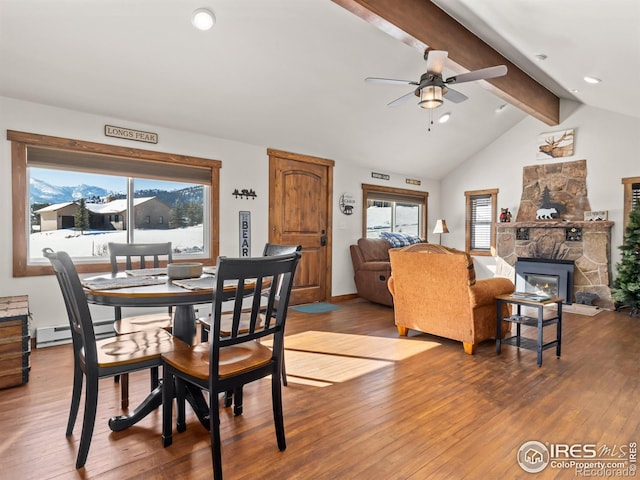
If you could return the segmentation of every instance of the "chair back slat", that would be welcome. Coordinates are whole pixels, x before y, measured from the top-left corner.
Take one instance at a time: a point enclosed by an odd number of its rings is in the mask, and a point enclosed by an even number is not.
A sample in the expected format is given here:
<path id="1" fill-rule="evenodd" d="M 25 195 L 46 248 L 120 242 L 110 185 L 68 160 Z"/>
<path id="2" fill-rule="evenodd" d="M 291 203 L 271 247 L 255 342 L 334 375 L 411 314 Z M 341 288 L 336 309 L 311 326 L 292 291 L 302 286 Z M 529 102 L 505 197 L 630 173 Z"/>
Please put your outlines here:
<path id="1" fill-rule="evenodd" d="M 62 251 L 56 252 L 49 248 L 45 248 L 42 253 L 51 262 L 62 293 L 72 334 L 73 347 L 76 354 L 84 349 L 87 367 L 97 365 L 97 353 L 94 329 L 90 311 L 79 276 L 71 258 L 67 253 Z"/>
<path id="2" fill-rule="evenodd" d="M 108 242 L 108 246 L 110 254 L 111 267 L 113 275 L 119 272 L 118 260 L 124 257 L 125 263 L 125 269 L 129 270 L 133 268 L 137 259 L 140 268 L 159 268 L 161 257 L 166 257 L 167 264 L 172 262 L 172 242 L 160 243 L 137 243 L 132 244 Z"/>
<path id="3" fill-rule="evenodd" d="M 245 258 L 236 258 L 218 257 L 216 269 L 216 288 L 213 296 L 212 315 L 212 333 L 210 337 L 210 358 L 211 378 L 217 379 L 220 349 L 231 346 L 254 341 L 266 336 L 274 335 L 273 358 L 279 364 L 282 354 L 283 336 L 293 278 L 301 253 L 295 252 L 285 255 Z M 223 303 L 234 299 L 230 335 L 221 335 L 220 331 Z M 251 304 L 249 328 L 240 328 L 240 323 L 247 313 L 243 308 L 247 303 Z M 231 283 L 237 284 L 233 298 L 215 292 L 223 292 L 225 286 Z"/>

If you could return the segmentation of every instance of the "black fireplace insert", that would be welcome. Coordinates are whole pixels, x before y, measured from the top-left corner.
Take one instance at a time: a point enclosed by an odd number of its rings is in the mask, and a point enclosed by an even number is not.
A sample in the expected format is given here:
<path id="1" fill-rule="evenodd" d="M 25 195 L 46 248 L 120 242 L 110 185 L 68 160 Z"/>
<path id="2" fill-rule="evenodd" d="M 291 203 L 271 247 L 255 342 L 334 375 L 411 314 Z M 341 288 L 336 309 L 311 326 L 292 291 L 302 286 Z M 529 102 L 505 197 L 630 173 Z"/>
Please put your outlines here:
<path id="1" fill-rule="evenodd" d="M 574 268 L 574 261 L 568 260 L 533 258 L 519 257 L 515 263 L 516 279 L 515 284 L 517 292 L 524 292 L 548 295 L 552 297 L 557 297 L 564 298 L 564 304 L 572 304 L 574 300 L 573 286 Z"/>

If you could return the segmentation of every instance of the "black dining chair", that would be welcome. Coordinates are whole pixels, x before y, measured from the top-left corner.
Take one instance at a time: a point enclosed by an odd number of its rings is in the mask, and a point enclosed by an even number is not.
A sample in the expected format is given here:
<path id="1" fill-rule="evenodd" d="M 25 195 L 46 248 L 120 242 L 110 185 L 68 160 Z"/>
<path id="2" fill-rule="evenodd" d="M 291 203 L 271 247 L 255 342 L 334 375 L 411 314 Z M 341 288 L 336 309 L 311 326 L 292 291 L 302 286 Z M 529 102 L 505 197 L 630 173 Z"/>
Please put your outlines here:
<path id="1" fill-rule="evenodd" d="M 269 243 L 266 243 L 263 252 L 263 256 L 270 256 L 288 254 L 296 252 L 300 252 L 302 249 L 302 245 L 285 245 Z M 286 364 L 284 360 L 284 347 L 281 354 L 283 355 L 282 362 L 282 375 L 283 385 L 286 386 L 288 385 L 286 372 Z M 277 311 L 277 306 L 279 298 L 276 295 L 276 304 L 275 308 Z"/>
<path id="2" fill-rule="evenodd" d="M 116 275 L 120 270 L 121 261 L 124 261 L 124 270 L 155 268 L 159 268 L 162 260 L 165 265 L 172 262 L 172 243 L 120 243 L 108 242 L 112 275 Z M 129 333 L 147 328 L 167 328 L 171 326 L 171 309 L 166 313 L 160 313 L 145 315 L 127 316 L 123 319 L 121 307 L 115 307 L 115 317 L 114 328 L 117 333 Z"/>
<path id="3" fill-rule="evenodd" d="M 263 257 L 270 257 L 276 255 L 287 255 L 291 253 L 302 251 L 302 245 L 282 245 L 275 243 L 266 242 L 262 254 Z M 200 323 L 200 334 L 203 342 L 206 342 L 209 337 L 209 333 L 211 330 L 211 317 L 198 319 Z M 287 384 L 287 370 L 284 361 L 284 347 L 282 350 L 282 383 L 286 388 Z M 229 322 L 226 316 L 223 315 L 222 320 L 222 325 L 220 329 L 222 335 L 227 335 Z M 232 399 L 231 395 L 227 395 L 225 402 L 226 407 L 231 406 Z M 277 309 L 278 296 L 276 294 L 276 311 Z M 241 329 L 244 328 L 245 322 L 241 322 Z"/>
<path id="4" fill-rule="evenodd" d="M 108 242 L 112 275 L 116 275 L 121 270 L 119 266 L 124 265 L 124 270 L 159 268 L 162 262 L 172 263 L 172 243 L 120 243 Z M 117 335 L 135 332 L 151 328 L 161 328 L 170 329 L 172 320 L 172 310 L 170 306 L 167 313 L 163 312 L 141 315 L 128 315 L 123 318 L 121 307 L 117 306 L 113 308 L 115 313 L 114 328 Z M 129 401 L 129 384 L 127 375 L 120 377 L 115 377 L 116 381 L 120 380 L 121 387 L 121 405 L 123 409 L 128 407 Z M 151 385 L 152 389 L 158 386 L 158 369 L 151 369 Z"/>
<path id="5" fill-rule="evenodd" d="M 96 341 L 93 325 L 88 303 L 75 267 L 69 255 L 64 251 L 55 252 L 49 248 L 45 248 L 42 253 L 51 262 L 62 293 L 71 329 L 74 359 L 74 372 L 72 398 L 66 432 L 66 436 L 72 435 L 78 412 L 84 379 L 86 376 L 84 416 L 80 441 L 76 463 L 76 469 L 84 466 L 87 458 L 96 418 L 98 395 L 98 379 L 106 377 L 125 374 L 135 371 L 157 367 L 161 364 L 161 354 L 174 350 L 174 340 L 171 334 L 162 328 L 151 329 L 104 339 Z"/>
<path id="6" fill-rule="evenodd" d="M 219 257 L 217 263 L 215 289 L 212 307 L 212 331 L 208 342 L 163 354 L 163 447 L 172 444 L 172 399 L 176 396 L 177 410 L 177 431 L 182 432 L 186 429 L 185 412 L 185 382 L 209 392 L 209 422 L 214 479 L 222 480 L 220 421 L 219 406 L 216 400 L 219 393 L 233 391 L 234 397 L 241 402 L 243 385 L 271 375 L 272 406 L 278 447 L 282 452 L 286 447 L 282 403 L 281 374 L 284 331 L 293 278 L 301 253 L 296 252 L 291 254 L 271 257 L 237 258 Z M 229 335 L 224 337 L 220 332 L 223 302 L 227 299 L 215 292 L 223 292 L 223 285 L 234 282 L 238 285 L 237 291 L 241 292 L 248 283 L 255 285 L 249 298 L 251 305 L 248 315 L 249 321 L 247 330 L 240 331 L 240 323 L 243 317 L 243 301 L 248 298 L 241 294 L 235 295 Z M 269 348 L 259 341 L 266 336 L 273 336 L 273 347 Z M 262 316 L 264 324 L 260 325 L 261 312 L 264 307 L 266 313 Z M 260 307 L 265 293 L 266 305 Z"/>

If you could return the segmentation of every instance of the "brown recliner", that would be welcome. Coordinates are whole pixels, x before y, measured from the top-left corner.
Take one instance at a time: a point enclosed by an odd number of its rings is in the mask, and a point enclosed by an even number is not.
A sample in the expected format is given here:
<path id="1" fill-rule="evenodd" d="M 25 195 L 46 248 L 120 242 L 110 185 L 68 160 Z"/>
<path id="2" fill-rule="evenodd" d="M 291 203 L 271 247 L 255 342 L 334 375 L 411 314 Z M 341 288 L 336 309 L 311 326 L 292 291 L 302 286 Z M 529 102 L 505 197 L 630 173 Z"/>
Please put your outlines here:
<path id="1" fill-rule="evenodd" d="M 514 292 L 514 283 L 505 278 L 491 278 L 476 281 L 472 258 L 465 252 L 433 244 L 418 244 L 390 250 L 389 254 L 393 274 L 388 283 L 388 287 L 394 298 L 394 308 L 395 322 L 400 335 L 406 336 L 411 329 L 463 342 L 464 351 L 469 354 L 473 354 L 478 343 L 496 337 L 497 308 L 495 296 Z M 511 330 L 511 322 L 503 322 L 502 329 L 503 335 Z M 503 318 L 509 315 L 509 308 L 504 304 L 502 314 Z"/>
<path id="2" fill-rule="evenodd" d="M 383 239 L 362 238 L 358 240 L 357 245 L 351 245 L 350 249 L 354 272 L 354 279 L 358 295 L 361 297 L 373 302 L 389 306 L 393 306 L 393 298 L 387 287 L 387 282 L 391 274 L 391 268 L 389 258 L 389 251 L 391 245 L 388 241 Z"/>

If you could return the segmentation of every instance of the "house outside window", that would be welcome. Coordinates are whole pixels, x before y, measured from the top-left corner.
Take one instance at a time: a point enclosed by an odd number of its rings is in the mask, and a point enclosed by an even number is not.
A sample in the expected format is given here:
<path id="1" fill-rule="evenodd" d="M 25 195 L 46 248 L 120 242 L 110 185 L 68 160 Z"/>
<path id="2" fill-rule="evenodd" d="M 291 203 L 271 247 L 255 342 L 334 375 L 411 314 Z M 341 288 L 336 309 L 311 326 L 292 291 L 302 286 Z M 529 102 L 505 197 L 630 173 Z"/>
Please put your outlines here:
<path id="1" fill-rule="evenodd" d="M 12 143 L 12 178 L 13 198 L 23 202 L 24 207 L 17 206 L 14 210 L 31 213 L 27 216 L 13 213 L 14 243 L 14 276 L 50 274 L 51 267 L 42 254 L 42 249 L 46 247 L 69 252 L 81 273 L 105 271 L 105 265 L 108 261 L 108 242 L 127 243 L 172 242 L 174 257 L 213 263 L 218 254 L 219 161 L 30 134 L 21 132 L 7 131 L 7 137 Z M 90 231 L 74 228 L 79 208 L 88 218 Z M 179 217 L 180 221 L 174 226 L 164 218 Z M 46 191 L 54 191 L 55 195 L 47 197 Z"/>
<path id="2" fill-rule="evenodd" d="M 426 238 L 426 229 L 428 192 L 424 192 L 383 186 L 362 184 L 364 209 L 363 216 L 363 237 L 370 238 L 379 238 L 381 232 L 401 232 L 416 235 L 422 238 Z"/>
<path id="3" fill-rule="evenodd" d="M 496 244 L 495 226 L 497 207 L 497 197 L 498 189 L 491 189 L 487 190 L 469 191 L 465 192 L 466 202 L 466 220 L 465 247 L 467 252 L 474 255 L 494 255 Z"/>

